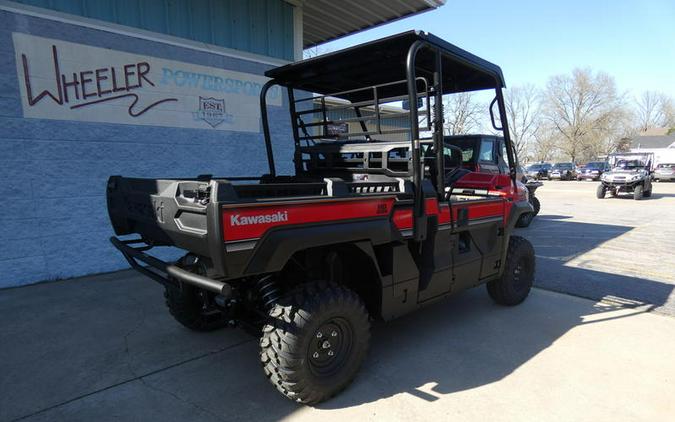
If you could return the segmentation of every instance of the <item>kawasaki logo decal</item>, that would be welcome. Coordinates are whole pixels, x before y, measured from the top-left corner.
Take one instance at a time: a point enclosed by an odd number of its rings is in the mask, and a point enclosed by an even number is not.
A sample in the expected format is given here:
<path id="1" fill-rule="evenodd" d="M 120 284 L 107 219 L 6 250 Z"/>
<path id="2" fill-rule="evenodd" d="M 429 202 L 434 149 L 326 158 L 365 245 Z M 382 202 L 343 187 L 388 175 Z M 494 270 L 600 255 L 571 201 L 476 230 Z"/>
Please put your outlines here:
<path id="1" fill-rule="evenodd" d="M 280 222 L 288 222 L 288 211 L 280 212 L 282 211 L 271 214 L 267 214 L 250 216 L 240 216 L 239 214 L 235 214 L 230 216 L 230 224 L 233 226 L 239 226 L 257 224 L 262 224 Z"/>

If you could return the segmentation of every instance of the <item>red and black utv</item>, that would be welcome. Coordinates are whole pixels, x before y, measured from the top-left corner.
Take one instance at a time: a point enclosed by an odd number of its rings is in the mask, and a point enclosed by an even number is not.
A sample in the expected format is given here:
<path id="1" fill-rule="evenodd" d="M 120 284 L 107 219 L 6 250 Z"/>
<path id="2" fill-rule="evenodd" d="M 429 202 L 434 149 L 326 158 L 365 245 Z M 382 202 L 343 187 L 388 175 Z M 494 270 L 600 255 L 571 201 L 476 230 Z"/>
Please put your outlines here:
<path id="1" fill-rule="evenodd" d="M 130 239 L 110 238 L 132 267 L 163 285 L 170 314 L 187 328 L 204 331 L 238 323 L 260 330 L 260 359 L 266 376 L 282 394 L 300 403 L 317 403 L 334 395 L 352 382 L 367 352 L 371 319 L 389 320 L 466 289 L 485 283 L 489 294 L 498 304 L 515 305 L 527 298 L 534 278 L 535 262 L 533 247 L 526 239 L 511 235 L 520 214 L 533 211 L 525 196 L 518 201 L 515 162 L 507 125 L 502 90 L 504 82 L 500 68 L 432 35 L 413 31 L 272 69 L 260 98 L 269 172 L 261 177 L 201 177 L 190 179 L 143 179 L 112 176 L 106 185 L 109 215 L 116 235 L 138 235 Z M 455 191 L 451 185 L 462 165 L 455 149 L 443 147 L 442 95 L 475 90 L 494 90 L 495 98 L 490 107 L 493 126 L 503 132 L 509 172 L 488 177 L 478 175 L 471 186 Z M 271 136 L 285 138 L 289 135 L 269 132 L 265 94 L 275 85 L 286 89 L 294 145 L 294 175 L 276 174 Z M 400 112 L 410 124 L 395 129 L 383 122 L 390 114 L 379 113 L 382 104 L 405 100 L 414 105 L 418 99 L 426 103 L 426 124 L 421 128 L 418 109 Z M 173 246 L 187 252 L 178 262 L 168 263 L 149 254 L 155 246 Z M 325 98 L 341 98 L 351 117 L 328 119 Z M 355 131 L 333 134 L 327 127 L 354 123 Z M 408 134 L 409 141 L 387 139 L 394 134 Z"/>

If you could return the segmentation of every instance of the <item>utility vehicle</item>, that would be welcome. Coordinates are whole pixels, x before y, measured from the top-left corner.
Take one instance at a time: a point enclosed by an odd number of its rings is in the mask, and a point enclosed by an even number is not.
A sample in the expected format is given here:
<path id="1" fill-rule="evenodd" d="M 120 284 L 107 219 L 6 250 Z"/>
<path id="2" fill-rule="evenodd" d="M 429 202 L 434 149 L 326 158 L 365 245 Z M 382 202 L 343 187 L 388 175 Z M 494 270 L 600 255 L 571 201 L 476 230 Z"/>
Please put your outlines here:
<path id="1" fill-rule="evenodd" d="M 601 182 L 597 189 L 597 198 L 602 199 L 608 191 L 613 197 L 623 192 L 632 194 L 635 200 L 640 200 L 644 197 L 650 197 L 652 192 L 652 173 L 651 169 L 653 161 L 653 153 L 618 153 L 609 155 L 608 162 L 612 168 L 611 171 L 604 172 L 601 177 Z"/>
<path id="2" fill-rule="evenodd" d="M 489 295 L 500 305 L 517 305 L 527 297 L 533 282 L 535 263 L 533 247 L 526 239 L 512 235 L 514 225 L 523 213 L 532 212 L 525 190 L 517 188 L 514 153 L 509 135 L 502 89 L 505 83 L 500 68 L 430 34 L 412 31 L 266 71 L 270 80 L 260 89 L 261 119 L 269 171 L 260 177 L 222 177 L 204 176 L 188 179 L 145 179 L 110 176 L 107 187 L 108 212 L 116 235 L 137 235 L 133 238 L 110 238 L 132 267 L 165 286 L 166 304 L 176 320 L 190 329 L 204 331 L 237 324 L 257 330 L 260 336 L 260 359 L 265 375 L 282 394 L 299 403 L 318 403 L 338 393 L 354 379 L 368 349 L 371 320 L 389 320 L 471 287 L 486 283 Z M 456 149 L 443 147 L 443 94 L 490 89 L 496 94 L 490 108 L 493 126 L 503 132 L 509 174 L 472 173 L 472 184 L 453 191 L 453 174 L 461 169 Z M 417 108 L 399 113 L 410 121 L 408 127 L 383 129 L 380 105 L 406 99 L 414 105 L 420 97 L 426 104 L 426 123 L 421 127 Z M 285 90 L 292 134 L 270 132 L 266 94 L 275 85 Z M 292 140 L 294 149 L 294 175 L 276 174 L 272 138 Z M 326 119 L 325 98 L 341 98 L 356 116 L 334 121 Z M 149 254 L 156 246 L 171 246 L 187 251 L 184 257 L 172 264 Z M 354 122 L 363 130 L 329 133 L 328 126 Z M 387 141 L 388 134 L 408 133 L 409 141 Z"/>

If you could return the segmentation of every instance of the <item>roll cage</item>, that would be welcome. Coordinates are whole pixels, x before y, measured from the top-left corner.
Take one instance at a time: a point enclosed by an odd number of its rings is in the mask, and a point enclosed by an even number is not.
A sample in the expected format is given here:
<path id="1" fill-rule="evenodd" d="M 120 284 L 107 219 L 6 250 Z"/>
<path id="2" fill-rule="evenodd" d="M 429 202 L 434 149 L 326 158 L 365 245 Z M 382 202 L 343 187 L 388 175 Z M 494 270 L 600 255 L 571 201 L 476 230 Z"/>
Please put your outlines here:
<path id="1" fill-rule="evenodd" d="M 510 138 L 502 89 L 506 85 L 500 68 L 431 34 L 419 31 L 410 31 L 269 70 L 264 74 L 271 79 L 261 89 L 260 99 L 262 123 L 270 174 L 274 178 L 276 174 L 268 117 L 266 95 L 274 85 L 286 88 L 295 145 L 294 163 L 297 175 L 302 171 L 302 142 L 309 146 L 317 142 L 342 141 L 349 145 L 351 138 L 361 136 L 368 142 L 377 142 L 372 136 L 399 133 L 409 133 L 410 158 L 406 172 L 398 172 L 411 178 L 414 195 L 413 218 L 413 238 L 417 241 L 423 240 L 425 231 L 425 203 L 423 191 L 424 170 L 422 144 L 432 142 L 435 155 L 435 186 L 442 187 L 444 182 L 443 133 L 443 95 L 448 94 L 490 89 L 495 89 L 495 97 L 489 108 L 493 128 L 503 132 L 508 157 L 511 180 L 515 188 L 517 162 Z M 348 101 L 337 108 L 351 109 L 356 117 L 333 119 L 327 118 L 326 97 L 335 97 Z M 405 100 L 412 106 L 408 112 L 381 114 L 381 104 Z M 359 123 L 361 132 L 329 133 L 328 126 L 348 122 Z M 408 117 L 408 128 L 383 129 L 382 121 L 393 117 Z M 426 126 L 420 127 L 418 100 L 425 102 Z M 319 121 L 305 123 L 302 115 L 321 115 Z M 439 200 L 444 200 L 445 190 L 439 187 L 436 191 Z M 496 104 L 499 115 L 499 126 L 493 110 Z M 313 128 L 322 128 L 322 134 L 311 133 Z M 367 128 L 367 121 L 374 122 L 374 129 Z M 430 132 L 431 136 L 421 137 L 421 132 Z M 366 167 L 359 170 L 366 173 L 373 171 Z M 305 92 L 296 99 L 296 90 Z"/>

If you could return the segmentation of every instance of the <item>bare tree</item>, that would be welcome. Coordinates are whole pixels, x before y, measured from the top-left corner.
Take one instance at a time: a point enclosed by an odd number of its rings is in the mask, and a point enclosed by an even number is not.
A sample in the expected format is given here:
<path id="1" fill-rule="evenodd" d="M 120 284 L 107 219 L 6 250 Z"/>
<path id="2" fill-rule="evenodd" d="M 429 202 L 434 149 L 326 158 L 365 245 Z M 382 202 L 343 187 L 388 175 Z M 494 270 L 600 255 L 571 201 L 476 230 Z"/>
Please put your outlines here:
<path id="1" fill-rule="evenodd" d="M 505 91 L 505 103 L 507 119 L 509 124 L 510 133 L 517 155 L 524 158 L 529 146 L 535 141 L 535 136 L 541 125 L 541 110 L 538 90 L 535 86 L 529 84 L 522 86 L 516 86 Z"/>
<path id="2" fill-rule="evenodd" d="M 594 73 L 589 69 L 574 69 L 571 75 L 560 75 L 551 77 L 547 84 L 545 95 L 545 117 L 560 138 L 559 144 L 560 150 L 574 162 L 579 158 L 592 159 L 603 149 L 601 145 L 608 139 L 619 136 L 621 126 L 620 122 L 625 118 L 624 96 L 618 93 L 613 77 L 603 72 Z"/>
<path id="3" fill-rule="evenodd" d="M 663 93 L 652 91 L 646 91 L 636 100 L 636 113 L 637 127 L 641 132 L 651 128 L 656 128 L 671 127 L 675 126 L 675 103 L 672 98 Z"/>
<path id="4" fill-rule="evenodd" d="M 480 127 L 480 121 L 485 112 L 485 106 L 475 100 L 474 94 L 469 92 L 464 92 L 447 96 L 443 106 L 444 112 L 444 131 L 446 135 L 457 135 L 466 134 L 476 130 Z"/>
<path id="5" fill-rule="evenodd" d="M 528 147 L 529 154 L 528 158 L 535 162 L 542 161 L 551 161 L 560 151 L 558 147 L 559 137 L 552 126 L 540 125 L 536 131 L 532 135 L 532 144 Z"/>

